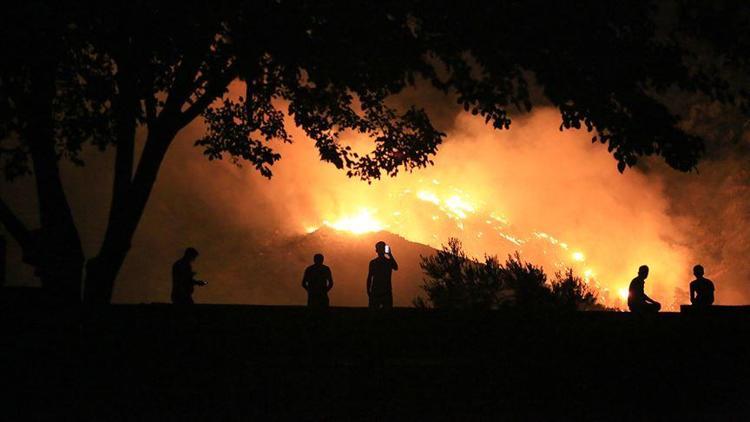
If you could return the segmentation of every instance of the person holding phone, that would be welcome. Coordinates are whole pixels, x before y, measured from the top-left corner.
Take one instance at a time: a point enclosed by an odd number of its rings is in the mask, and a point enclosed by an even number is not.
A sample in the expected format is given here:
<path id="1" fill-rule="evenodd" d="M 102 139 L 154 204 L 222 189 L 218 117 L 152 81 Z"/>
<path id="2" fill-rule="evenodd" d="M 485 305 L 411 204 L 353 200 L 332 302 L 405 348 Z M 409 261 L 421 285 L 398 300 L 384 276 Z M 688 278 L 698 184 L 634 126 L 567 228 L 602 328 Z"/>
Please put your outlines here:
<path id="1" fill-rule="evenodd" d="M 375 250 L 378 256 L 369 262 L 369 269 L 367 279 L 367 290 L 369 301 L 369 307 L 373 309 L 390 309 L 393 305 L 392 286 L 391 279 L 392 271 L 398 271 L 398 265 L 392 253 L 390 246 L 382 241 L 378 241 L 375 246 Z"/>
<path id="2" fill-rule="evenodd" d="M 172 267 L 172 286 L 171 299 L 173 304 L 183 305 L 188 304 L 193 304 L 192 295 L 194 291 L 194 286 L 204 286 L 208 283 L 194 278 L 196 274 L 192 269 L 192 264 L 199 255 L 197 250 L 192 247 L 188 247 L 185 251 L 183 257 L 176 261 Z"/>

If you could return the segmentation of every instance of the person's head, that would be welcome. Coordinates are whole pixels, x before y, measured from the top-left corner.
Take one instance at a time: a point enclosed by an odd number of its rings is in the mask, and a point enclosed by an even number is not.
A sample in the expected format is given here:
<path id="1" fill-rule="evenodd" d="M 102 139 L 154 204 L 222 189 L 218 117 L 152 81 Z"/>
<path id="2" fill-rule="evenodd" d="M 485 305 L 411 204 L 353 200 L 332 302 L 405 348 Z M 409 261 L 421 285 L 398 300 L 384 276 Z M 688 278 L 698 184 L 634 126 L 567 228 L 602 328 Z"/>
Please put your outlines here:
<path id="1" fill-rule="evenodd" d="M 638 275 L 639 277 L 644 279 L 648 277 L 649 272 L 649 268 L 647 265 L 643 265 L 639 267 L 638 271 Z"/>
<path id="2" fill-rule="evenodd" d="M 315 254 L 313 258 L 313 262 L 318 265 L 323 264 L 324 260 L 324 256 L 322 254 L 318 253 L 319 254 Z"/>
<path id="3" fill-rule="evenodd" d="M 703 277 L 704 273 L 704 269 L 702 265 L 695 265 L 693 269 L 693 273 L 697 278 Z"/>
<path id="4" fill-rule="evenodd" d="M 184 257 L 187 259 L 192 262 L 196 259 L 199 254 L 197 250 L 193 247 L 189 247 L 185 249 Z"/>
<path id="5" fill-rule="evenodd" d="M 380 241 L 376 243 L 375 248 L 376 253 L 380 256 L 384 255 L 385 253 L 385 248 L 386 244 L 384 241 Z"/>

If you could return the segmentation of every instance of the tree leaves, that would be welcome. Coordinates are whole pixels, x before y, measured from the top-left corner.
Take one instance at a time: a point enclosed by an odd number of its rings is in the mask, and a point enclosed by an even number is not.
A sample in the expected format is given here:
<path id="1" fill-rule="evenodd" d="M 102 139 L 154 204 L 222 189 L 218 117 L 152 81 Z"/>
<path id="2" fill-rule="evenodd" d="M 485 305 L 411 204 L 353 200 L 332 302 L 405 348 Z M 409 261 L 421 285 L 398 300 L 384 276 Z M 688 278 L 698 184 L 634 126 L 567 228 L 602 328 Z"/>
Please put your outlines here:
<path id="1" fill-rule="evenodd" d="M 458 104 L 497 129 L 511 128 L 510 107 L 529 112 L 540 95 L 560 109 L 561 129 L 584 129 L 593 133 L 592 142 L 607 143 L 621 173 L 643 156 L 659 155 L 676 170 L 693 170 L 704 151 L 703 140 L 680 129 L 679 120 L 657 96 L 676 87 L 685 92 L 704 94 L 717 101 L 747 108 L 748 88 L 731 81 L 709 60 L 697 61 L 692 47 L 704 39 L 719 53 L 727 52 L 727 65 L 745 69 L 748 63 L 736 46 L 726 44 L 727 36 L 738 31 L 710 26 L 717 17 L 731 17 L 728 22 L 744 22 L 742 15 L 718 6 L 703 16 L 691 1 L 680 2 L 679 14 L 665 28 L 657 28 L 653 16 L 656 5 L 648 1 L 634 5 L 613 5 L 589 0 L 572 7 L 567 2 L 538 0 L 467 7 L 463 2 L 439 8 L 422 0 L 398 2 L 355 1 L 343 6 L 334 2 L 263 2 L 204 9 L 192 6 L 176 11 L 141 2 L 123 6 L 67 8 L 61 14 L 47 8 L 33 16 L 31 7 L 18 6 L 8 11 L 30 17 L 18 26 L 14 17 L 4 18 L 4 62 L 0 70 L 0 136 L 21 140 L 12 147 L 5 141 L 0 150 L 0 163 L 8 177 L 27 172 L 19 98 L 28 81 L 29 57 L 23 48 L 25 36 L 55 38 L 55 53 L 43 52 L 32 57 L 50 65 L 59 89 L 55 103 L 58 155 L 76 161 L 82 145 L 90 141 L 100 148 L 112 144 L 117 96 L 123 91 L 116 77 L 128 65 L 142 109 L 134 115 L 139 124 L 156 122 L 159 112 L 183 104 L 201 106 L 185 116 L 192 119 L 216 93 L 225 89 L 227 75 L 236 75 L 248 84 L 242 108 L 206 112 L 210 132 L 197 141 L 209 158 L 217 159 L 227 154 L 237 161 L 249 161 L 266 176 L 277 159 L 269 143 L 273 138 L 291 142 L 281 123 L 285 113 L 314 141 L 321 158 L 355 177 L 370 180 L 429 165 L 445 135 L 435 129 L 419 103 L 395 108 L 391 99 L 420 78 L 457 99 Z M 358 155 L 342 146 L 341 133 L 354 131 L 373 141 L 369 154 Z M 188 63 L 198 64 L 199 75 L 181 75 L 179 69 Z M 530 79 L 543 91 L 532 96 Z M 232 128 L 228 116 L 239 119 L 238 128 Z M 283 103 L 289 104 L 286 112 L 273 108 Z M 657 29 L 676 31 L 660 37 Z M 690 36 L 690 43 L 675 41 Z"/>

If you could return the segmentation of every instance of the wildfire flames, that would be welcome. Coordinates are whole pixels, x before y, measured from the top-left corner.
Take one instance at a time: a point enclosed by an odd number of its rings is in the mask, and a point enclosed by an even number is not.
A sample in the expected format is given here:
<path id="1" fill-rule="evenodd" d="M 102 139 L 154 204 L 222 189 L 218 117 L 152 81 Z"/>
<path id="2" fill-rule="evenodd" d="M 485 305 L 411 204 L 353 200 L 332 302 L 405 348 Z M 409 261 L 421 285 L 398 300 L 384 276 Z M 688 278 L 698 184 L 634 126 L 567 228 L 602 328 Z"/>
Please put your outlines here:
<path id="1" fill-rule="evenodd" d="M 496 131 L 467 114 L 459 114 L 445 144 L 436 157 L 434 166 L 367 184 L 347 177 L 332 166 L 320 163 L 313 146 L 299 139 L 295 145 L 278 147 L 283 159 L 275 166 L 273 179 L 255 185 L 277 209 L 278 215 L 295 216 L 282 223 L 290 233 L 308 233 L 325 226 L 353 235 L 384 230 L 439 249 L 451 237 L 459 238 L 470 255 L 480 258 L 486 254 L 504 258 L 518 250 L 524 259 L 544 267 L 548 274 L 571 268 L 599 293 L 600 301 L 610 306 L 623 307 L 628 284 L 641 264 L 648 264 L 653 269 L 646 288 L 651 296 L 661 299 L 668 309 L 673 300 L 676 287 L 686 284 L 693 264 L 667 212 L 659 181 L 634 171 L 618 174 L 612 159 L 601 145 L 592 145 L 586 132 L 558 132 L 559 116 L 555 110 L 541 110 L 524 119 L 517 119 L 510 131 Z M 371 146 L 370 140 L 344 139 L 354 150 L 365 151 Z"/>
<path id="2" fill-rule="evenodd" d="M 435 178 L 428 182 L 418 178 L 415 189 L 404 189 L 393 195 L 399 200 L 381 203 L 379 207 L 361 206 L 355 213 L 342 215 L 332 219 L 323 221 L 321 225 L 355 235 L 386 230 L 403 235 L 409 239 L 437 246 L 435 242 L 441 238 L 435 233 L 443 231 L 461 239 L 472 237 L 496 244 L 494 249 L 500 250 L 527 245 L 532 249 L 541 249 L 542 253 L 549 256 L 557 270 L 568 268 L 575 268 L 586 283 L 592 285 L 598 290 L 606 290 L 596 280 L 596 274 L 584 253 L 578 250 L 571 251 L 570 245 L 544 232 L 518 233 L 507 219 L 500 211 L 489 208 L 486 204 L 475 200 L 463 190 L 443 183 Z M 421 216 L 430 214 L 427 220 L 433 222 L 433 227 L 425 233 L 414 229 L 409 223 L 409 212 L 417 207 Z M 306 226 L 305 231 L 309 233 L 316 230 L 321 226 Z M 627 288 L 622 296 L 622 289 L 618 292 L 621 297 L 627 298 Z"/>

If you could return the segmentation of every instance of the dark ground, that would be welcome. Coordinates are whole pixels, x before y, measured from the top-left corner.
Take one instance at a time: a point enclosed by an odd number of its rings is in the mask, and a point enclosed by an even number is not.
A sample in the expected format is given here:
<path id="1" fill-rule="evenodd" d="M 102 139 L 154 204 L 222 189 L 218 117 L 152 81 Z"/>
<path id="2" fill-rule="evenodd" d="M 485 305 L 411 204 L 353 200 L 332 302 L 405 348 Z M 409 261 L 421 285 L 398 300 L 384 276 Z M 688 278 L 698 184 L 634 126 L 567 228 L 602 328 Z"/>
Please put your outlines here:
<path id="1" fill-rule="evenodd" d="M 339 419 L 450 419 L 493 418 L 561 420 L 600 419 L 694 419 L 747 420 L 750 399 L 749 316 L 745 313 L 705 316 L 665 313 L 647 319 L 624 313 L 581 313 L 570 315 L 527 315 L 506 312 L 480 313 L 443 312 L 402 309 L 376 315 L 365 309 L 335 308 L 321 315 L 296 307 L 198 305 L 184 310 L 167 305 L 113 306 L 83 325 L 75 324 L 75 314 L 20 301 L 9 304 L 7 298 L 2 305 L 2 379 L 6 392 L 2 394 L 4 420 L 40 418 L 101 420 L 126 419 L 268 419 L 322 420 Z"/>

